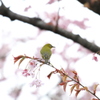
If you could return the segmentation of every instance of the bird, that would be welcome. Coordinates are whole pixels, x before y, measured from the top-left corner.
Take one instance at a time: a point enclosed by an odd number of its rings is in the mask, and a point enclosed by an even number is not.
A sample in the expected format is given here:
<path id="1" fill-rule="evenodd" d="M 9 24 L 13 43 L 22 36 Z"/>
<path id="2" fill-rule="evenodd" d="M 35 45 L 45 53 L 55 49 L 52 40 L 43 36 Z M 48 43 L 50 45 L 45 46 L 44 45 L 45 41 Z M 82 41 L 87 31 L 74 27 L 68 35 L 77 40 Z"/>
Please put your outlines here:
<path id="1" fill-rule="evenodd" d="M 56 47 L 52 46 L 49 42 L 48 44 L 46 44 L 41 48 L 40 53 L 42 57 L 45 61 L 44 63 L 47 64 L 49 63 L 49 60 L 52 54 L 52 53 L 51 49 Z"/>

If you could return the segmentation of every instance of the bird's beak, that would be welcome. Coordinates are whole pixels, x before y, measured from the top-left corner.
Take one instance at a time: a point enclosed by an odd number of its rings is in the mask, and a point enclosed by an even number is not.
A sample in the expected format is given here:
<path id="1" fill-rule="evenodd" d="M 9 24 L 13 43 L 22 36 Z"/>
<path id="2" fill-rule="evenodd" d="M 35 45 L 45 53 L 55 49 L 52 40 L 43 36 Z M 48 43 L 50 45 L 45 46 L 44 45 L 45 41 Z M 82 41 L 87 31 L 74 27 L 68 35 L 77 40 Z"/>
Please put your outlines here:
<path id="1" fill-rule="evenodd" d="M 52 46 L 52 48 L 55 48 L 55 46 Z"/>

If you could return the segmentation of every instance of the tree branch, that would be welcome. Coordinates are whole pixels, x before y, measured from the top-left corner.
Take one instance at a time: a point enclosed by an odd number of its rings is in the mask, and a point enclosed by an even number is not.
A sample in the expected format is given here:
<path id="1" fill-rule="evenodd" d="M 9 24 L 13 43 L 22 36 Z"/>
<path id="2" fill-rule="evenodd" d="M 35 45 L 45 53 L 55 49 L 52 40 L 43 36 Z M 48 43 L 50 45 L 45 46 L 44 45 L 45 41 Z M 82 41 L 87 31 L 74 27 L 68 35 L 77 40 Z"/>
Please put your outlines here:
<path id="1" fill-rule="evenodd" d="M 4 16 L 9 17 L 12 21 L 17 19 L 18 20 L 28 23 L 41 29 L 48 30 L 60 35 L 69 39 L 73 40 L 73 41 L 78 43 L 89 50 L 93 52 L 96 52 L 100 50 L 100 47 L 99 47 L 93 43 L 90 42 L 85 39 L 82 38 L 78 35 L 74 35 L 74 34 L 63 29 L 59 27 L 55 30 L 55 26 L 51 25 L 49 25 L 42 20 L 42 19 L 34 17 L 35 18 L 31 18 L 20 15 L 13 12 L 8 8 L 4 6 L 6 5 L 3 4 L 3 2 L 1 2 L 2 4 L 0 8 L 0 14 Z"/>

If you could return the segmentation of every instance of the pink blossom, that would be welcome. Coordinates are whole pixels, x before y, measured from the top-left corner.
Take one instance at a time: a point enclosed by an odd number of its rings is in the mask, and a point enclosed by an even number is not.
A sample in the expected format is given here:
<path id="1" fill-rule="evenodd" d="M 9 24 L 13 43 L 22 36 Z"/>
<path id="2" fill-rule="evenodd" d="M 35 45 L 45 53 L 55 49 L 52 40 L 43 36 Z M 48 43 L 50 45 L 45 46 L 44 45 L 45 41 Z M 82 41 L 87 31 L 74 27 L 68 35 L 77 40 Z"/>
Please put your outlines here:
<path id="1" fill-rule="evenodd" d="M 46 4 L 51 4 L 55 2 L 57 0 L 51 0 Z"/>
<path id="2" fill-rule="evenodd" d="M 87 18 L 85 18 L 81 21 L 73 21 L 72 23 L 83 29 L 85 29 L 89 27 L 85 25 L 85 21 L 86 21 L 90 20 Z"/>
<path id="3" fill-rule="evenodd" d="M 14 98 L 14 100 L 16 100 L 20 94 L 22 89 L 22 85 L 21 87 L 18 87 L 12 88 L 9 94 L 10 96 Z"/>
<path id="4" fill-rule="evenodd" d="M 6 79 L 7 78 L 4 77 L 0 78 L 0 81 L 5 81 Z"/>
<path id="5" fill-rule="evenodd" d="M 96 61 L 98 61 L 98 59 L 94 54 L 92 59 Z"/>
<path id="6" fill-rule="evenodd" d="M 30 74 L 30 72 L 29 74 L 28 69 L 24 69 L 22 73 L 22 75 L 26 77 L 31 75 Z"/>
<path id="7" fill-rule="evenodd" d="M 26 76 L 31 76 L 33 79 L 35 75 L 33 71 L 29 71 L 28 69 L 21 70 L 23 69 L 17 69 L 15 72 L 15 74 L 19 74 L 17 73 L 21 72 L 23 76 L 28 77 Z"/>
<path id="8" fill-rule="evenodd" d="M 35 75 L 33 72 L 32 73 L 31 71 L 30 75 L 33 79 Z"/>
<path id="9" fill-rule="evenodd" d="M 39 87 L 44 84 L 40 81 L 42 80 L 36 79 L 32 81 L 34 82 L 31 83 L 31 86 L 36 85 L 36 87 Z"/>
<path id="10" fill-rule="evenodd" d="M 34 60 L 32 60 L 29 62 L 31 70 L 34 69 L 37 65 L 36 61 Z"/>
<path id="11" fill-rule="evenodd" d="M 24 9 L 25 12 L 29 10 L 31 7 L 30 5 Z"/>

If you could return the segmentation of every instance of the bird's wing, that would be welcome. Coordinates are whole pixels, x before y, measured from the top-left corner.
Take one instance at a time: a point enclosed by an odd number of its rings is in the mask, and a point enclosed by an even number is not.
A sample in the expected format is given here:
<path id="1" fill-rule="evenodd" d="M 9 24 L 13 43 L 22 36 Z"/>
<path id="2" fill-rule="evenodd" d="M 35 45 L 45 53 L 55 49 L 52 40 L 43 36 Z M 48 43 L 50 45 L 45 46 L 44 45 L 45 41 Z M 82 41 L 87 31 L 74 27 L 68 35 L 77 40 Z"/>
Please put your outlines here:
<path id="1" fill-rule="evenodd" d="M 44 58 L 46 60 L 47 59 L 48 61 L 51 55 L 51 51 L 50 50 L 46 50 L 46 51 L 42 53 L 43 60 Z"/>

